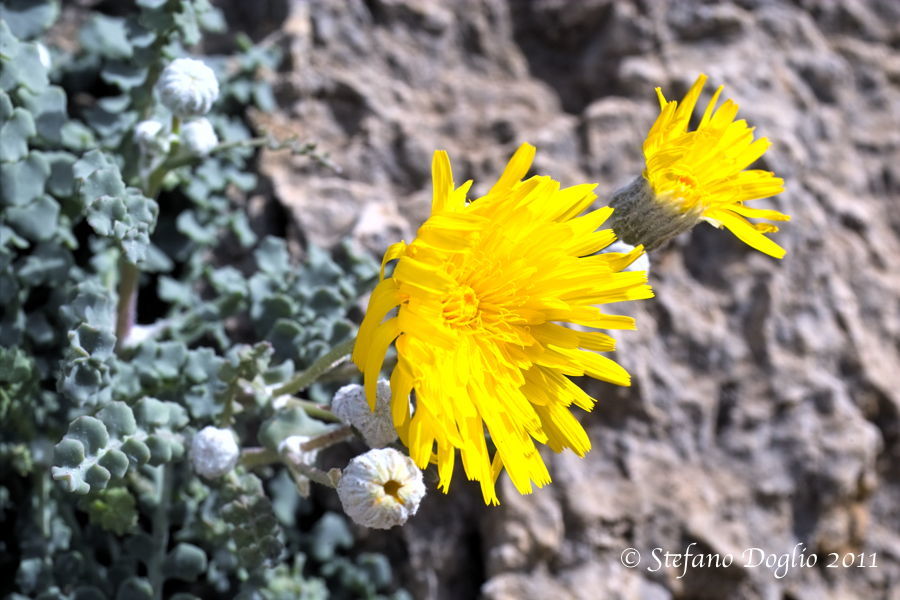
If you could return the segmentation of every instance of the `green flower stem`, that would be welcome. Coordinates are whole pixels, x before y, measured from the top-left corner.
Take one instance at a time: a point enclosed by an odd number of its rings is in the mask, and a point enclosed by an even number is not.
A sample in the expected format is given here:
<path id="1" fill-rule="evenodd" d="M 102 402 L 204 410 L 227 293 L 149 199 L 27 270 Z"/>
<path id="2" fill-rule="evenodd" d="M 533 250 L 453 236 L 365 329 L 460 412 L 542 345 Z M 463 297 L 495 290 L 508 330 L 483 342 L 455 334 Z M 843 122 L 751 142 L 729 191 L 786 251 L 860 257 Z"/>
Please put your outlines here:
<path id="1" fill-rule="evenodd" d="M 136 311 L 138 287 L 138 282 L 140 274 L 139 269 L 133 264 L 122 258 L 119 265 L 120 280 L 119 293 L 119 301 L 117 315 L 117 349 L 121 349 L 125 344 L 128 335 L 136 319 Z M 166 159 L 152 171 L 144 185 L 143 191 L 146 196 L 154 200 L 158 197 L 164 179 L 169 170 Z M 173 133 L 177 135 L 180 131 L 181 125 L 181 119 L 173 115 L 171 125 Z M 177 137 L 171 144 L 169 156 L 173 156 L 177 153 L 179 145 Z"/>
<path id="2" fill-rule="evenodd" d="M 118 296 L 116 327 L 116 352 L 121 352 L 125 345 L 128 337 L 136 319 L 137 297 L 138 285 L 140 274 L 138 267 L 122 256 L 119 260 L 119 273 Z"/>
<path id="3" fill-rule="evenodd" d="M 342 362 L 350 355 L 356 338 L 351 338 L 339 344 L 315 361 L 311 366 L 280 386 L 272 391 L 273 397 L 289 394 L 294 394 L 306 388 L 327 372 Z"/>
<path id="4" fill-rule="evenodd" d="M 168 513 L 172 482 L 172 475 L 168 465 L 164 464 L 156 467 L 157 504 L 154 511 L 152 536 L 154 547 L 147 564 L 148 577 L 154 593 L 154 600 L 163 600 L 163 585 L 165 579 L 163 569 L 169 538 L 169 517 Z"/>
<path id="5" fill-rule="evenodd" d="M 330 488 L 336 488 L 338 482 L 341 474 L 339 469 L 333 468 L 326 472 L 320 469 L 298 462 L 287 462 L 288 467 L 296 481 L 298 477 L 304 477 L 310 480 Z"/>
<path id="6" fill-rule="evenodd" d="M 304 443 L 300 447 L 301 451 L 307 452 L 326 448 L 350 438 L 354 435 L 351 426 L 342 426 L 326 433 L 315 437 Z"/>
<path id="7" fill-rule="evenodd" d="M 248 469 L 252 469 L 280 462 L 291 464 L 295 463 L 284 454 L 264 447 L 250 447 L 244 449 L 241 454 L 240 463 Z M 323 449 L 341 442 L 354 436 L 351 426 L 342 426 L 315 437 L 300 445 L 300 451 L 305 452 Z"/>
<path id="8" fill-rule="evenodd" d="M 341 473 L 339 469 L 333 468 L 326 472 L 298 459 L 289 452 L 285 451 L 281 453 L 281 460 L 286 464 L 299 490 L 307 490 L 306 492 L 301 492 L 304 496 L 308 495 L 308 486 L 305 480 L 313 481 L 327 487 L 335 488 L 340 479 Z M 353 435 L 352 429 L 348 425 L 333 430 L 325 434 L 316 437 L 300 445 L 300 452 L 306 452 L 322 449 L 347 439 Z"/>
<path id="9" fill-rule="evenodd" d="M 240 464 L 250 470 L 258 467 L 270 465 L 281 461 L 281 457 L 279 453 L 270 449 L 262 447 L 250 447 L 241 451 Z"/>
<path id="10" fill-rule="evenodd" d="M 46 468 L 35 471 L 33 476 L 38 492 L 38 520 L 42 537 L 41 546 L 45 560 L 52 559 L 50 549 L 51 540 L 50 513 L 48 506 L 49 484 L 49 469 Z"/>
<path id="11" fill-rule="evenodd" d="M 354 435 L 351 426 L 342 426 L 315 437 L 300 445 L 300 451 L 305 452 L 324 449 L 348 439 Z M 250 447 L 243 449 L 240 460 L 241 464 L 249 468 L 267 465 L 282 461 L 284 456 L 278 452 L 264 447 Z"/>
<path id="12" fill-rule="evenodd" d="M 234 415 L 234 407 L 235 397 L 240 388 L 238 381 L 234 381 L 228 388 L 225 393 L 222 401 L 223 403 L 223 410 L 217 421 L 218 427 L 231 428 Z"/>
<path id="13" fill-rule="evenodd" d="M 291 398 L 286 404 L 286 406 L 292 406 L 301 408 L 310 416 L 326 422 L 333 422 L 337 423 L 342 421 L 334 413 L 318 404 L 311 401 L 297 398 Z"/>
<path id="14" fill-rule="evenodd" d="M 257 148 L 264 147 L 270 150 L 290 150 L 292 154 L 300 156 L 308 156 L 323 165 L 337 172 L 342 171 L 327 155 L 316 152 L 316 144 L 311 142 L 302 143 L 293 139 L 281 141 L 269 136 L 262 136 L 248 139 L 220 143 L 209 151 L 209 155 L 223 152 L 234 149 L 245 148 Z M 198 165 L 207 157 L 190 155 L 173 158 L 170 152 L 170 157 L 160 165 L 157 170 L 164 169 L 163 175 L 169 171 L 186 166 Z"/>
<path id="15" fill-rule="evenodd" d="M 155 200 L 158 196 L 161 190 L 164 179 L 168 173 L 179 165 L 175 164 L 180 160 L 175 158 L 178 152 L 180 145 L 180 140 L 176 138 L 172 140 L 168 156 L 151 172 L 144 187 L 146 196 Z M 173 126 L 173 133 L 176 126 L 180 129 L 180 120 L 173 116 L 172 128 Z"/>

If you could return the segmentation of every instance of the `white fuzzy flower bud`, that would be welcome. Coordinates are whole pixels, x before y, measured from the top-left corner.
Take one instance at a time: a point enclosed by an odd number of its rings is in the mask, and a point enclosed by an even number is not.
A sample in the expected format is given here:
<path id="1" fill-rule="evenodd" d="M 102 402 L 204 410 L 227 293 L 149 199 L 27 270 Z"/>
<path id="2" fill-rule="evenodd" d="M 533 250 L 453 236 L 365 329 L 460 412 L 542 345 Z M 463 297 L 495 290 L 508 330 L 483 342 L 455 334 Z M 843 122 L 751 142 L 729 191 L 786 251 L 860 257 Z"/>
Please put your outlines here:
<path id="1" fill-rule="evenodd" d="M 609 204 L 614 210 L 604 225 L 613 229 L 619 239 L 631 245 L 643 244 L 646 251 L 651 251 L 664 246 L 672 239 L 681 233 L 689 230 L 699 223 L 702 217 L 702 204 L 683 212 L 677 204 L 658 200 L 649 181 L 643 176 L 638 176 L 627 185 L 614 192 Z"/>
<path id="2" fill-rule="evenodd" d="M 392 421 L 391 408 L 391 390 L 389 381 L 382 379 L 377 382 L 376 404 L 374 413 L 369 407 L 363 386 L 356 384 L 345 385 L 337 391 L 332 400 L 331 407 L 332 412 L 339 418 L 359 430 L 367 444 L 373 448 L 382 448 L 396 441 L 397 434 Z"/>
<path id="3" fill-rule="evenodd" d="M 218 143 L 218 138 L 209 120 L 205 118 L 200 118 L 189 121 L 182 126 L 181 133 L 181 140 L 183 145 L 192 155 L 201 156 L 207 155 Z"/>
<path id="4" fill-rule="evenodd" d="M 164 130 L 164 124 L 159 121 L 153 119 L 149 119 L 140 122 L 135 126 L 133 134 L 134 139 L 144 154 L 163 154 L 169 151 L 169 137 Z"/>
<path id="5" fill-rule="evenodd" d="M 417 512 L 421 499 L 426 495 L 422 472 L 409 457 L 392 448 L 371 450 L 352 459 L 345 469 L 337 486 L 337 492 L 345 512 L 358 524 L 377 529 L 387 529 L 404 523 Z"/>
<path id="6" fill-rule="evenodd" d="M 230 429 L 222 429 L 208 426 L 194 435 L 191 447 L 191 457 L 195 472 L 204 477 L 212 479 L 226 474 L 232 470 L 237 464 L 240 452 L 235 435 Z"/>
<path id="7" fill-rule="evenodd" d="M 648 255 L 645 251 L 633 263 L 621 270 L 624 271 L 644 271 L 649 272 L 650 264 Z M 629 244 L 621 240 L 617 240 L 602 251 L 605 253 L 610 252 L 626 254 L 634 250 L 635 246 Z"/>
<path id="8" fill-rule="evenodd" d="M 157 83 L 157 88 L 162 104 L 176 116 L 180 118 L 188 118 L 201 116 L 207 113 L 219 95 L 219 87 L 214 71 L 201 61 L 187 58 L 179 58 L 170 63 L 162 72 Z"/>

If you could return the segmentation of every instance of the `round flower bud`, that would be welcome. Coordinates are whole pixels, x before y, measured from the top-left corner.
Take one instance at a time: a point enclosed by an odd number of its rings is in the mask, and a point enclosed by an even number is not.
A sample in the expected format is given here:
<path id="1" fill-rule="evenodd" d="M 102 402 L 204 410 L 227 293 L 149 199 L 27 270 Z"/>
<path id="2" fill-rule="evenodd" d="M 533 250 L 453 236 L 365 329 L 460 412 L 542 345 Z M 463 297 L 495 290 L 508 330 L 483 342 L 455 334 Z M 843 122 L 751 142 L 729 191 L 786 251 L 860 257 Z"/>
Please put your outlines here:
<path id="1" fill-rule="evenodd" d="M 345 512 L 358 524 L 377 529 L 387 529 L 404 523 L 415 514 L 425 493 L 422 472 L 409 457 L 392 448 L 372 449 L 352 459 L 345 469 L 337 486 L 337 493 Z"/>
<path id="2" fill-rule="evenodd" d="M 205 118 L 200 118 L 189 121 L 182 126 L 180 137 L 183 145 L 191 154 L 198 156 L 206 156 L 218 143 L 218 138 L 209 120 Z"/>
<path id="3" fill-rule="evenodd" d="M 370 408 L 366 399 L 364 388 L 356 383 L 344 386 L 337 391 L 332 400 L 331 407 L 332 412 L 343 421 L 358 429 L 367 444 L 372 448 L 381 448 L 397 441 L 397 434 L 392 422 L 391 407 L 391 390 L 389 381 L 382 379 L 377 382 L 376 404 L 374 413 Z"/>
<path id="4" fill-rule="evenodd" d="M 622 271 L 644 271 L 649 272 L 650 263 L 648 255 L 645 251 L 629 265 L 622 269 Z M 618 240 L 603 249 L 603 253 L 619 253 L 626 254 L 634 250 L 636 247 L 620 240 Z"/>
<path id="5" fill-rule="evenodd" d="M 219 86 L 214 72 L 201 61 L 187 58 L 179 58 L 170 63 L 162 72 L 157 83 L 157 88 L 162 104 L 176 116 L 180 118 L 189 118 L 205 115 L 219 95 Z"/>
<path id="6" fill-rule="evenodd" d="M 229 429 L 222 429 L 208 426 L 195 434 L 191 447 L 191 457 L 194 469 L 199 475 L 210 479 L 217 478 L 230 472 L 237 464 L 240 452 L 234 433 Z"/>
<path id="7" fill-rule="evenodd" d="M 134 139 L 140 148 L 142 152 L 151 154 L 156 153 L 162 154 L 168 152 L 169 144 L 169 138 L 164 129 L 164 124 L 159 121 L 153 119 L 149 119 L 140 122 L 135 126 L 133 134 Z"/>
<path id="8" fill-rule="evenodd" d="M 606 225 L 614 230 L 618 238 L 628 244 L 635 245 L 643 244 L 646 251 L 652 251 L 663 246 L 676 236 L 691 229 L 700 222 L 702 215 L 700 207 L 682 211 L 675 203 L 659 201 L 650 184 L 643 176 L 639 176 L 630 183 L 614 193 L 608 205 L 614 208 Z"/>

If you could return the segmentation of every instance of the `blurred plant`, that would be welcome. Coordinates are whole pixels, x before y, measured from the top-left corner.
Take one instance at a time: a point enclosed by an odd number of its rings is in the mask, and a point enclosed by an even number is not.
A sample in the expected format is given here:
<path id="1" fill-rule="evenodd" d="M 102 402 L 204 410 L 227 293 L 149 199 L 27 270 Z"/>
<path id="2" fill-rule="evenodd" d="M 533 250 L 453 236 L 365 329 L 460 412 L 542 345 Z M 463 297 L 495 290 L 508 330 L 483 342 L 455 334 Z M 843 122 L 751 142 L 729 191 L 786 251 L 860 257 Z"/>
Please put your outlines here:
<path id="1" fill-rule="evenodd" d="M 328 512 L 316 520 L 316 507 L 302 495 L 313 480 L 335 487 L 341 471 L 319 469 L 314 463 L 316 452 L 353 434 L 324 407 L 337 384 L 316 380 L 336 362 L 331 348 L 346 346 L 355 329 L 347 314 L 377 275 L 377 265 L 347 244 L 330 253 L 310 246 L 301 265 L 292 259 L 283 239 L 255 235 L 241 200 L 257 187 L 254 159 L 258 148 L 284 149 L 331 166 L 311 142 L 252 135 L 244 120 L 248 107 L 272 111 L 275 97 L 263 73 L 278 69 L 280 51 L 239 40 L 241 52 L 234 56 L 186 58 L 186 48 L 196 47 L 204 30 L 223 31 L 223 15 L 206 0 L 136 0 L 132 16 L 89 15 L 79 35 L 80 48 L 74 56 L 38 40 L 56 21 L 60 4 L 49 0 L 22 0 L 0 5 L 0 440 L 0 548 L 0 595 L 11 598 L 326 598 L 399 598 L 385 557 L 357 553 L 345 517 Z M 214 264 L 226 246 L 253 254 L 243 269 Z M 297 528 L 300 511 L 312 528 Z"/>

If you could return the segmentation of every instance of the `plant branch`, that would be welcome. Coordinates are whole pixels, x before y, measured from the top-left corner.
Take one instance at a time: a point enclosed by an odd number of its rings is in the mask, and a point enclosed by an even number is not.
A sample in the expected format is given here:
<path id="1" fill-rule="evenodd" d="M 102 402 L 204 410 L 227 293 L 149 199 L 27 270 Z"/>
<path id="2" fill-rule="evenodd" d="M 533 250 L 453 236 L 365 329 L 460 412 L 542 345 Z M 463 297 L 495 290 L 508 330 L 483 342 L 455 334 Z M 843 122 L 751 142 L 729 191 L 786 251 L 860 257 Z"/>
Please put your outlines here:
<path id="1" fill-rule="evenodd" d="M 333 468 L 326 472 L 322 470 L 304 463 L 291 461 L 286 463 L 295 478 L 299 476 L 308 478 L 310 480 L 330 488 L 335 488 L 340 478 L 340 469 Z"/>
<path id="2" fill-rule="evenodd" d="M 120 353 L 124 348 L 136 318 L 138 284 L 140 275 L 139 268 L 122 255 L 119 260 L 119 278 L 116 327 L 115 331 L 116 337 L 116 351 Z"/>
<path id="3" fill-rule="evenodd" d="M 343 441 L 353 436 L 353 429 L 349 426 L 342 426 L 326 433 L 312 438 L 306 442 L 300 445 L 300 451 L 307 452 L 323 449 L 335 444 Z"/>
<path id="4" fill-rule="evenodd" d="M 285 404 L 285 406 L 294 406 L 302 409 L 310 416 L 324 421 L 338 423 L 342 420 L 329 410 L 314 402 L 308 400 L 291 397 Z"/>
<path id="5" fill-rule="evenodd" d="M 351 352 L 356 338 L 351 338 L 339 344 L 315 361 L 311 366 L 280 386 L 272 391 L 273 396 L 292 395 L 306 388 L 314 382 L 325 373 L 344 361 Z"/>
<path id="6" fill-rule="evenodd" d="M 337 172 L 341 172 L 340 167 L 336 164 L 325 154 L 316 151 L 317 145 L 313 142 L 301 142 L 295 138 L 280 140 L 272 136 L 267 135 L 248 139 L 220 143 L 209 151 L 209 155 L 225 152 L 229 150 L 244 148 L 257 148 L 264 147 L 270 150 L 290 150 L 293 155 L 302 156 L 308 156 L 320 164 Z M 186 166 L 198 165 L 206 158 L 205 156 L 187 155 L 188 156 L 171 157 L 162 163 L 156 170 L 164 170 L 163 175 L 169 171 Z"/>
<path id="7" fill-rule="evenodd" d="M 244 449 L 241 454 L 240 463 L 248 469 L 253 469 L 257 467 L 273 464 L 278 462 L 293 463 L 298 461 L 291 460 L 288 452 L 280 452 L 263 447 L 250 447 Z M 314 437 L 299 446 L 299 452 L 309 452 L 323 449 L 348 439 L 354 435 L 351 426 L 343 426 Z"/>
<path id="8" fill-rule="evenodd" d="M 152 537 L 154 548 L 147 563 L 148 577 L 154 593 L 154 600 L 163 600 L 163 593 L 164 575 L 163 570 L 169 538 L 169 529 L 168 506 L 171 493 L 172 477 L 169 466 L 165 464 L 156 467 L 157 502 L 154 512 Z"/>

